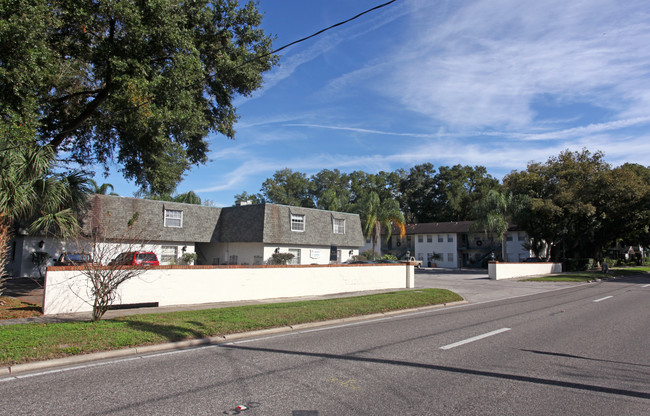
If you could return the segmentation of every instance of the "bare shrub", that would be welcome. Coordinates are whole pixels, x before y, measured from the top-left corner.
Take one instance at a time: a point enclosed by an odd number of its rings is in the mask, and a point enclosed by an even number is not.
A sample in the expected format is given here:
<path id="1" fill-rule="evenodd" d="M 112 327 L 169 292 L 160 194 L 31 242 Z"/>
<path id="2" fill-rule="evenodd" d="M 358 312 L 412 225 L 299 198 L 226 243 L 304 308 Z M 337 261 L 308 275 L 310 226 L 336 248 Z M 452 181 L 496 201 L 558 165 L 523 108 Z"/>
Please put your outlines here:
<path id="1" fill-rule="evenodd" d="M 139 215 L 137 211 L 128 222 L 123 232 L 116 238 L 119 225 L 111 225 L 111 216 L 109 212 L 103 214 L 101 218 L 95 218 L 91 224 L 99 224 L 91 227 L 91 235 L 86 239 L 80 241 L 76 244 L 90 255 L 90 261 L 82 264 L 80 272 L 88 279 L 89 298 L 93 300 L 92 321 L 99 321 L 119 297 L 118 288 L 125 282 L 146 272 L 151 267 L 143 265 L 130 265 L 120 264 L 115 261 L 120 254 L 126 252 L 144 251 L 147 244 L 142 238 L 144 227 L 137 227 Z M 111 230 L 107 234 L 106 230 Z M 111 234 L 111 238 L 106 236 Z"/>

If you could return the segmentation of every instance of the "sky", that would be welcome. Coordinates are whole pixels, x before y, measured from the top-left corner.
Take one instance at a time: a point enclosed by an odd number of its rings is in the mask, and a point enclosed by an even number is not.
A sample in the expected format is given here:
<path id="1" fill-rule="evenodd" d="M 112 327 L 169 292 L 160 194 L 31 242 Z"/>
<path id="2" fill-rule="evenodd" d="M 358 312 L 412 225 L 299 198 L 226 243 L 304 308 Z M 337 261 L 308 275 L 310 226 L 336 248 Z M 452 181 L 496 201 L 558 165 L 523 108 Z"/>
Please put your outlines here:
<path id="1" fill-rule="evenodd" d="M 217 206 L 233 206 L 236 193 L 258 193 L 264 180 L 285 167 L 310 176 L 326 168 L 348 173 L 357 170 L 373 173 L 406 169 L 427 162 L 437 167 L 457 165 L 485 166 L 489 174 L 499 179 L 514 170 L 525 170 L 529 161 L 543 162 L 565 150 L 602 151 L 612 167 L 628 162 L 650 166 L 650 4 L 645 0 L 544 0 L 540 1 L 500 0 L 477 1 L 399 0 L 389 5 L 280 52 L 279 66 L 265 74 L 263 87 L 248 97 L 238 97 L 235 102 L 240 116 L 234 141 L 215 134 L 210 136 L 209 162 L 188 172 L 176 192 L 192 191 Z M 276 37 L 275 49 L 382 4 L 388 0 L 260 0 L 258 8 L 264 15 L 262 26 L 267 33 Z M 120 196 L 131 196 L 138 189 L 115 174 L 97 180 L 112 183 Z"/>

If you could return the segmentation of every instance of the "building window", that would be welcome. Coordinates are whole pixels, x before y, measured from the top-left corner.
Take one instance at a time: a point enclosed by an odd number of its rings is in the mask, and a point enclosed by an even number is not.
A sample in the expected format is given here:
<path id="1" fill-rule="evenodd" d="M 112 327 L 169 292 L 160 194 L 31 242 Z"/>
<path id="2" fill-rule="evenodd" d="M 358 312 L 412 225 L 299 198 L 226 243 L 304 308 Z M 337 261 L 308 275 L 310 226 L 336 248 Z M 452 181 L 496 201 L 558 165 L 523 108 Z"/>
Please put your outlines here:
<path id="1" fill-rule="evenodd" d="M 450 242 L 454 242 L 454 239 L 452 234 L 448 234 L 447 237 L 447 241 Z"/>
<path id="2" fill-rule="evenodd" d="M 453 263 L 454 259 L 454 254 L 452 253 L 448 253 L 447 256 L 447 261 Z"/>
<path id="3" fill-rule="evenodd" d="M 296 265 L 300 265 L 301 263 L 301 249 L 290 249 L 287 251 L 295 256 L 292 258 L 288 264 Z"/>
<path id="4" fill-rule="evenodd" d="M 255 257 L 254 255 L 253 265 L 262 265 L 263 263 L 263 257 L 258 255 L 256 255 Z"/>
<path id="5" fill-rule="evenodd" d="M 507 235 L 506 237 L 506 241 L 513 241 L 513 236 L 511 235 Z"/>
<path id="6" fill-rule="evenodd" d="M 438 242 L 440 243 L 444 242 L 444 236 L 440 234 L 438 236 Z"/>
<path id="7" fill-rule="evenodd" d="M 229 258 L 229 265 L 238 265 L 238 256 L 236 255 L 230 255 Z"/>
<path id="8" fill-rule="evenodd" d="M 179 210 L 172 210 L 164 209 L 164 226 L 169 227 L 182 228 L 183 220 L 183 211 Z"/>
<path id="9" fill-rule="evenodd" d="M 160 260 L 162 264 L 175 264 L 177 260 L 178 256 L 178 246 L 161 246 L 161 256 Z"/>
<path id="10" fill-rule="evenodd" d="M 418 235 L 418 243 L 423 243 L 423 235 Z"/>
<path id="11" fill-rule="evenodd" d="M 345 234 L 345 220 L 343 219 L 334 219 L 333 222 L 333 233 L 336 234 Z"/>
<path id="12" fill-rule="evenodd" d="M 303 215 L 295 214 L 291 214 L 291 231 L 302 232 L 306 231 L 305 230 L 305 216 Z"/>
<path id="13" fill-rule="evenodd" d="M 433 236 L 431 235 L 427 235 L 427 242 L 430 243 L 433 241 Z"/>

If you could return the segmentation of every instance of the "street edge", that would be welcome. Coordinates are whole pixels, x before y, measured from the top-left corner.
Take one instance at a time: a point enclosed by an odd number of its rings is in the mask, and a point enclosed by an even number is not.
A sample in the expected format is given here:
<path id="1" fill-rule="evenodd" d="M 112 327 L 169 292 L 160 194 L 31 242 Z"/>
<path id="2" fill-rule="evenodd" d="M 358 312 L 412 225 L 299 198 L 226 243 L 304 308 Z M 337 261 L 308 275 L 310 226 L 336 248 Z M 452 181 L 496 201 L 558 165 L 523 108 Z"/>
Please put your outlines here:
<path id="1" fill-rule="evenodd" d="M 409 309 L 398 310 L 367 315 L 363 315 L 325 321 L 321 321 L 267 329 L 188 340 L 99 352 L 73 356 L 50 360 L 24 363 L 6 367 L 0 367 L 0 376 L 10 376 L 35 371 L 96 361 L 161 352 L 180 350 L 209 345 L 216 345 L 243 339 L 261 337 L 298 331 L 313 328 L 381 318 L 460 305 L 469 303 L 467 300 L 458 301 Z"/>

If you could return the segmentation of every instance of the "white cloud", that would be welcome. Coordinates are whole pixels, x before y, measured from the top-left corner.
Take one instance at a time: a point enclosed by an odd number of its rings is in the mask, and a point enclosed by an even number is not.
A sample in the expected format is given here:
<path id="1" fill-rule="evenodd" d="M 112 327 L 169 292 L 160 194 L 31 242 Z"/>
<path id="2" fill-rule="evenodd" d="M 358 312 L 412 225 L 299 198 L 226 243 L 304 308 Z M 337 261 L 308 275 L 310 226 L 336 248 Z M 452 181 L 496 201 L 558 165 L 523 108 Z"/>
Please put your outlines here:
<path id="1" fill-rule="evenodd" d="M 641 77 L 650 72 L 650 57 L 643 53 L 650 41 L 650 21 L 642 3 L 610 1 L 562 1 L 526 2 L 514 0 L 462 2 L 442 20 L 438 12 L 439 2 L 415 3 L 419 8 L 413 15 L 413 38 L 418 40 L 402 46 L 396 54 L 399 58 L 392 75 L 382 85 L 391 85 L 390 92 L 411 109 L 457 128 L 490 127 L 516 129 L 531 125 L 537 116 L 531 104 L 539 94 L 551 94 L 569 102 L 580 102 L 624 112 L 640 105 L 647 112 L 650 102 L 649 86 Z"/>

